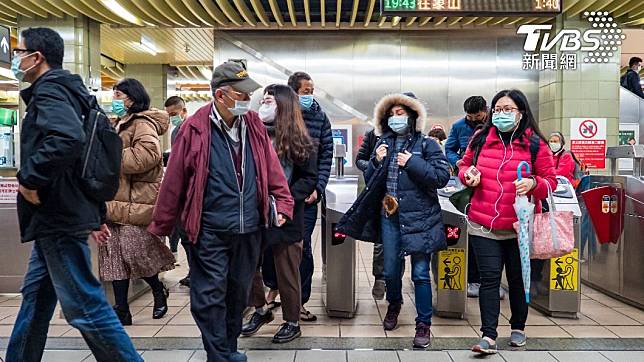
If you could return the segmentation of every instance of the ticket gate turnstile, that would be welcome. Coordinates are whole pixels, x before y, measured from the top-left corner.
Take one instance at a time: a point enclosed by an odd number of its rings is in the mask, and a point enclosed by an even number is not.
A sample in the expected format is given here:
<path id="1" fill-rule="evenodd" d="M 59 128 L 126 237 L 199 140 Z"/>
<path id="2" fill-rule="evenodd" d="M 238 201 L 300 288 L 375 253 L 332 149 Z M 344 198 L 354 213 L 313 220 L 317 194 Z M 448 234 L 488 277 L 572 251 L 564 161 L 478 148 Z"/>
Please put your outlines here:
<path id="1" fill-rule="evenodd" d="M 560 257 L 547 260 L 531 259 L 531 268 L 530 305 L 541 312 L 550 316 L 577 319 L 577 314 L 580 309 L 581 298 L 580 255 L 580 236 L 581 212 L 574 188 L 566 178 L 557 175 L 558 186 L 553 192 L 553 198 L 557 211 L 572 211 L 574 215 L 573 222 L 574 229 L 575 247 L 572 253 Z"/>
<path id="2" fill-rule="evenodd" d="M 434 313 L 441 317 L 463 319 L 466 312 L 467 298 L 468 244 L 467 222 L 464 214 L 457 210 L 449 200 L 449 196 L 458 190 L 462 189 L 463 185 L 453 176 L 446 187 L 438 191 L 439 199 L 442 211 L 442 215 L 448 246 L 447 250 L 438 252 L 432 256 L 432 272 L 434 277 L 435 291 Z"/>
<path id="3" fill-rule="evenodd" d="M 328 316 L 343 318 L 354 318 L 358 305 L 357 293 L 358 279 L 358 274 L 356 273 L 357 259 L 356 240 L 336 233 L 335 227 L 343 215 L 352 205 L 357 196 L 358 181 L 357 177 L 350 176 L 340 178 L 334 177 L 330 178 L 326 191 L 326 198 L 322 230 L 326 241 L 322 247 L 326 249 L 326 260 L 330 261 L 326 265 L 322 283 L 322 300 Z"/>
<path id="4" fill-rule="evenodd" d="M 583 205 L 583 219 L 589 225 L 582 228 L 582 258 L 586 261 L 582 266 L 582 282 L 611 296 L 644 310 L 644 284 L 641 279 L 644 274 L 644 240 L 642 236 L 644 232 L 644 145 L 621 146 L 608 147 L 606 157 L 610 162 L 611 175 L 594 175 L 588 176 L 588 190 L 608 186 L 623 195 L 623 199 L 611 199 L 610 214 L 617 214 L 621 220 L 617 222 L 610 222 L 610 227 L 617 227 L 619 236 L 611 242 L 603 242 L 596 233 L 595 226 L 590 220 L 588 208 L 601 208 L 601 205 Z M 619 159 L 633 159 L 633 170 L 627 174 L 620 174 L 617 165 Z M 616 204 L 612 205 L 613 200 Z"/>

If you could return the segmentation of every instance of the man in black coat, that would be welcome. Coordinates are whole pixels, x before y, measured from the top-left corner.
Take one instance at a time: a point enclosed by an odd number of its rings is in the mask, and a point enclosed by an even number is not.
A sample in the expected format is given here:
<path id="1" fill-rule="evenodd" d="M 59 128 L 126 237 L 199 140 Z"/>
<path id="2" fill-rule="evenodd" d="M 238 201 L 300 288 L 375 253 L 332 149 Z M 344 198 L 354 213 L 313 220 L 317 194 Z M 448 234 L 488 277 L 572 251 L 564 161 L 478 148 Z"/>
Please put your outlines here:
<path id="1" fill-rule="evenodd" d="M 18 80 L 32 84 L 19 93 L 26 104 L 26 112 L 22 122 L 20 168 L 18 175 L 19 191 L 17 203 L 22 242 L 35 241 L 22 288 L 22 302 L 5 356 L 8 361 L 41 361 L 50 321 L 58 301 L 68 322 L 80 331 L 98 361 L 142 361 L 106 298 L 101 286 L 92 271 L 88 238 L 90 233 L 104 223 L 105 205 L 94 201 L 84 194 L 79 185 L 79 171 L 83 148 L 88 140 L 83 127 L 84 116 L 90 96 L 80 77 L 62 69 L 65 45 L 59 34 L 49 28 L 30 28 L 22 31 L 19 47 L 13 50 L 12 71 Z M 109 230 L 93 231 L 94 238 L 101 244 L 108 238 Z"/>
<path id="2" fill-rule="evenodd" d="M 642 90 L 641 80 L 639 74 L 642 68 L 642 59 L 638 57 L 632 57 L 629 62 L 629 68 L 625 75 L 623 75 L 620 82 L 622 86 L 639 96 L 639 97 L 644 98 L 644 93 Z"/>
<path id="3" fill-rule="evenodd" d="M 305 227 L 302 262 L 300 267 L 302 286 L 302 313 L 301 320 L 306 321 L 315 321 L 317 318 L 305 309 L 304 305 L 308 302 L 311 292 L 312 277 L 314 269 L 314 265 L 311 241 L 311 237 L 317 221 L 318 203 L 324 196 L 325 190 L 330 176 L 333 153 L 333 142 L 330 121 L 313 96 L 314 90 L 314 84 L 310 76 L 303 72 L 297 72 L 289 77 L 288 84 L 299 96 L 302 114 L 311 138 L 318 144 L 318 180 L 315 191 L 305 201 L 304 221 Z"/>

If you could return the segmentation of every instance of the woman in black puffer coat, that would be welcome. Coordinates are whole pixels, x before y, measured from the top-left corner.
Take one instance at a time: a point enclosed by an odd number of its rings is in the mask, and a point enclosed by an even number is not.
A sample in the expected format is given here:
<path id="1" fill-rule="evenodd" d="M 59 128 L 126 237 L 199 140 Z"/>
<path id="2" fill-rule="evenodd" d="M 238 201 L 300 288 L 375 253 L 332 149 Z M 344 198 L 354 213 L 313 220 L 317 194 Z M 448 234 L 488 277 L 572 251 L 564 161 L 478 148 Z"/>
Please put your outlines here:
<path id="1" fill-rule="evenodd" d="M 375 132 L 380 138 L 365 173 L 367 186 L 338 224 L 338 230 L 358 240 L 376 242 L 381 238 L 383 242 L 387 291 L 388 311 L 383 323 L 384 330 L 396 329 L 402 302 L 402 288 L 401 267 L 407 254 L 411 256 L 417 315 L 414 347 L 426 348 L 429 344 L 432 309 L 432 295 L 429 271 L 431 254 L 447 248 L 440 206 L 436 190 L 445 186 L 450 178 L 448 164 L 439 144 L 422 134 L 426 118 L 426 112 L 423 104 L 409 95 L 395 94 L 383 97 L 374 109 Z"/>

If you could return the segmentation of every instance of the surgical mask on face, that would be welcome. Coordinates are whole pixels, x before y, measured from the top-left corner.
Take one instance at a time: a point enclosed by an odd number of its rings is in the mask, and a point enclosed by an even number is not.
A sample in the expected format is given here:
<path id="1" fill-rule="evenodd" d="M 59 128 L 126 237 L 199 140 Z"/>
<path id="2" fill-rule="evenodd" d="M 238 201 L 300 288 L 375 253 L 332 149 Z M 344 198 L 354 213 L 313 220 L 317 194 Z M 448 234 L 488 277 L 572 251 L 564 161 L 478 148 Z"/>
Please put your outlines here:
<path id="1" fill-rule="evenodd" d="M 388 120 L 388 125 L 395 133 L 402 134 L 407 130 L 409 126 L 408 123 L 408 116 L 404 115 L 400 116 L 390 116 Z"/>
<path id="2" fill-rule="evenodd" d="M 171 124 L 176 127 L 180 126 L 183 121 L 183 119 L 178 115 L 174 115 L 176 116 L 171 116 L 170 119 Z"/>
<path id="3" fill-rule="evenodd" d="M 239 116 L 244 115 L 249 112 L 250 108 L 250 101 L 241 101 L 235 100 L 235 104 L 234 108 L 228 108 L 228 109 L 231 113 L 234 116 Z"/>
<path id="4" fill-rule="evenodd" d="M 116 116 L 120 117 L 124 116 L 127 112 L 127 108 L 125 105 L 124 100 L 114 99 L 112 101 L 112 111 Z"/>
<path id="5" fill-rule="evenodd" d="M 559 152 L 562 148 L 562 147 L 561 143 L 557 142 L 549 142 L 549 146 L 553 153 L 555 153 Z"/>
<path id="6" fill-rule="evenodd" d="M 16 78 L 17 79 L 21 82 L 24 81 L 24 78 L 27 72 L 34 68 L 37 65 L 34 65 L 31 67 L 25 70 L 20 69 L 20 66 L 23 59 L 32 55 L 36 53 L 32 53 L 28 55 L 24 57 L 23 57 L 19 55 L 14 55 L 14 56 L 11 63 L 11 70 Z"/>
<path id="7" fill-rule="evenodd" d="M 313 95 L 301 95 L 299 96 L 300 104 L 304 109 L 308 109 L 312 106 L 314 98 Z"/>
<path id="8" fill-rule="evenodd" d="M 277 106 L 275 103 L 271 103 L 273 104 L 262 104 L 258 110 L 258 114 L 263 123 L 273 123 L 275 119 Z"/>
<path id="9" fill-rule="evenodd" d="M 503 112 L 493 113 L 492 120 L 492 124 L 497 127 L 498 130 L 502 132 L 508 132 L 515 128 L 518 123 L 516 119 L 517 112 L 508 112 L 510 113 Z"/>

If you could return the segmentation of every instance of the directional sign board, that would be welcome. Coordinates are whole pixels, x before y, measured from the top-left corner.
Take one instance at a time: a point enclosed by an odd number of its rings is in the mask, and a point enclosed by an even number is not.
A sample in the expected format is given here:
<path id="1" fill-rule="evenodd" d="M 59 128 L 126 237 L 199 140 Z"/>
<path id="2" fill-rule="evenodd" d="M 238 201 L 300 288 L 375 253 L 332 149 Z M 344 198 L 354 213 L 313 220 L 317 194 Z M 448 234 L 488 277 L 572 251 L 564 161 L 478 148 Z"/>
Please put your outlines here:
<path id="1" fill-rule="evenodd" d="M 446 290 L 464 290 L 465 286 L 465 275 L 468 271 L 465 267 L 466 263 L 465 250 L 462 248 L 450 248 L 447 250 L 439 252 L 438 281 L 438 288 Z"/>
<path id="2" fill-rule="evenodd" d="M 0 26 L 0 63 L 11 64 L 11 48 L 10 29 L 6 27 Z"/>

